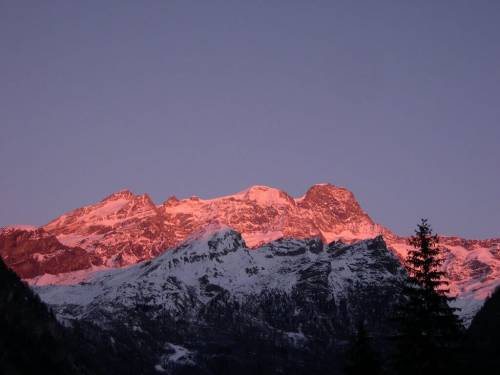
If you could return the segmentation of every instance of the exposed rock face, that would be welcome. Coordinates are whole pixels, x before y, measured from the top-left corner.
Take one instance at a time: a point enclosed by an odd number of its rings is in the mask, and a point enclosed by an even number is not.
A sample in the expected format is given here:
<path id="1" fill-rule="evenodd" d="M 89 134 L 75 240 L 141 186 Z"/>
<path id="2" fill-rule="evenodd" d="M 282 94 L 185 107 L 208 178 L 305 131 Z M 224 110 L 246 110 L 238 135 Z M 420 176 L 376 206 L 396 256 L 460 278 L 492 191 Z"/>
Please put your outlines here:
<path id="1" fill-rule="evenodd" d="M 20 275 L 25 278 L 32 278 L 41 274 L 46 273 L 57 274 L 70 272 L 89 268 L 93 265 L 100 265 L 101 261 L 99 257 L 79 247 L 71 247 L 63 245 L 56 236 L 47 232 L 42 228 L 30 230 L 12 228 L 2 230 L 0 237 L 0 247 L 4 261 Z"/>
<path id="2" fill-rule="evenodd" d="M 68 324 L 78 322 L 81 327 L 86 327 L 95 340 L 112 337 L 113 345 L 142 355 L 129 358 L 126 366 L 137 367 L 143 373 L 166 371 L 173 373 L 186 367 L 215 374 L 240 372 L 244 374 L 257 371 L 306 373 L 311 374 L 339 369 L 341 349 L 359 320 L 363 320 L 375 340 L 382 341 L 391 329 L 390 314 L 406 275 L 397 257 L 388 250 L 382 237 L 351 244 L 336 242 L 326 245 L 319 239 L 296 240 L 280 239 L 253 250 L 246 247 L 241 235 L 233 230 L 210 227 L 208 231 L 195 233 L 182 245 L 151 260 L 125 269 L 116 269 L 97 274 L 86 282 L 76 285 L 35 287 L 41 298 L 53 308 L 58 318 Z"/>
<path id="3" fill-rule="evenodd" d="M 99 258 L 101 263 L 109 267 L 114 267 L 132 264 L 145 259 L 149 259 L 157 255 L 174 244 L 172 234 L 159 213 L 157 208 L 147 194 L 138 196 L 128 191 L 121 191 L 111 195 L 95 205 L 79 208 L 54 220 L 42 228 L 48 232 L 55 235 L 64 245 L 82 247 Z"/>
<path id="4" fill-rule="evenodd" d="M 396 235 L 382 226 L 373 222 L 363 210 L 350 191 L 330 184 L 319 184 L 311 187 L 302 198 L 293 198 L 283 191 L 265 186 L 254 186 L 237 194 L 206 200 L 195 197 L 179 200 L 173 196 L 157 207 L 146 194 L 139 196 L 127 191 L 115 193 L 96 204 L 74 210 L 54 220 L 37 231 L 17 229 L 0 230 L 0 254 L 9 266 L 30 282 L 39 284 L 80 281 L 81 277 L 60 277 L 62 273 L 78 270 L 84 275 L 84 270 L 119 267 L 150 259 L 178 245 L 195 232 L 213 223 L 229 226 L 240 233 L 247 244 L 251 249 L 280 238 L 306 239 L 318 237 L 326 244 L 338 240 L 348 243 L 382 235 L 389 247 L 400 257 L 405 257 L 408 248 L 407 239 Z M 462 300 L 462 307 L 469 311 L 475 311 L 494 287 L 500 283 L 500 239 L 484 240 L 469 240 L 453 237 L 443 237 L 441 244 L 447 254 L 447 260 L 444 266 L 450 278 L 452 292 L 468 298 Z"/>

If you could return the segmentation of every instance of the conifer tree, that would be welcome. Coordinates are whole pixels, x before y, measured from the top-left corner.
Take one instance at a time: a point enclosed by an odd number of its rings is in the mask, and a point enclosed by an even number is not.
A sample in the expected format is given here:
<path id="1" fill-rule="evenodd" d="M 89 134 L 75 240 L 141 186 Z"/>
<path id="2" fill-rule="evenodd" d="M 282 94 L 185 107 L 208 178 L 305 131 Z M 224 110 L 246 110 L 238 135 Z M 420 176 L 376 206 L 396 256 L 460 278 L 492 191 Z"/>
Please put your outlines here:
<path id="1" fill-rule="evenodd" d="M 380 374 L 380 366 L 375 353 L 372 348 L 370 338 L 365 328 L 364 323 L 360 320 L 356 333 L 353 337 L 352 341 L 348 350 L 346 353 L 345 374 L 348 375 L 366 375 L 364 374 L 376 375 Z"/>
<path id="2" fill-rule="evenodd" d="M 409 251 L 405 264 L 410 279 L 403 289 L 403 299 L 396 312 L 396 319 L 399 329 L 396 339 L 397 348 L 395 359 L 395 368 L 397 373 L 414 374 L 448 374 L 452 366 L 452 353 L 459 346 L 462 330 L 462 326 L 453 309 L 448 303 L 453 299 L 447 295 L 449 291 L 448 282 L 444 280 L 445 274 L 440 267 L 444 261 L 439 246 L 439 238 L 432 230 L 426 219 L 422 219 L 414 235 L 409 240 L 409 244 L 414 248 Z"/>

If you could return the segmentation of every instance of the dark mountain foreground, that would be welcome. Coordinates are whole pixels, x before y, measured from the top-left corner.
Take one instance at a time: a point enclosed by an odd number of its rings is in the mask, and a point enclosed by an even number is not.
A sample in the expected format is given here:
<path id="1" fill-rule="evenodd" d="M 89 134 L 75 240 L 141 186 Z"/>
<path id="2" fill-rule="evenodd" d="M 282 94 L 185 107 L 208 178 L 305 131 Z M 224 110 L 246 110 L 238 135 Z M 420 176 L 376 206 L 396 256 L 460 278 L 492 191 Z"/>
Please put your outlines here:
<path id="1" fill-rule="evenodd" d="M 0 258 L 0 375 L 34 374 L 89 375 L 96 373 L 86 366 L 76 352 L 77 341 L 70 331 L 61 326 L 52 313 L 33 291 L 12 271 L 6 267 Z"/>

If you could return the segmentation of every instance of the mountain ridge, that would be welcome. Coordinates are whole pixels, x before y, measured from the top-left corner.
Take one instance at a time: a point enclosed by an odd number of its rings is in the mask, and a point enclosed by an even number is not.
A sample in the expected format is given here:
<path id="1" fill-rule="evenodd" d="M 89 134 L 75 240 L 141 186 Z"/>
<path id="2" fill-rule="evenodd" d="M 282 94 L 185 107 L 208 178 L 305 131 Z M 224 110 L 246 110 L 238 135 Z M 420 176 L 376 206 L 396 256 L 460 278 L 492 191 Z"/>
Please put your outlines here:
<path id="1" fill-rule="evenodd" d="M 35 230 L 5 229 L 0 232 L 0 254 L 10 266 L 25 279 L 36 284 L 61 282 L 61 276 L 80 271 L 81 277 L 66 277 L 66 283 L 81 281 L 85 273 L 107 268 L 123 267 L 153 258 L 185 241 L 193 233 L 211 224 L 227 226 L 239 232 L 251 249 L 281 238 L 293 238 L 302 239 L 318 237 L 326 244 L 336 241 L 350 243 L 382 235 L 390 248 L 402 260 L 406 255 L 408 246 L 406 237 L 399 236 L 371 219 L 348 189 L 330 184 L 314 184 L 300 197 L 294 198 L 282 190 L 257 184 L 235 194 L 205 200 L 197 196 L 181 199 L 172 196 L 160 204 L 155 204 L 147 194 L 137 195 L 128 190 L 122 190 L 109 195 L 98 203 L 75 209 L 66 213 Z M 500 281 L 500 239 L 474 240 L 443 236 L 440 241 L 447 258 L 443 269 L 449 274 L 452 292 L 457 295 L 470 295 L 470 302 L 479 304 Z"/>

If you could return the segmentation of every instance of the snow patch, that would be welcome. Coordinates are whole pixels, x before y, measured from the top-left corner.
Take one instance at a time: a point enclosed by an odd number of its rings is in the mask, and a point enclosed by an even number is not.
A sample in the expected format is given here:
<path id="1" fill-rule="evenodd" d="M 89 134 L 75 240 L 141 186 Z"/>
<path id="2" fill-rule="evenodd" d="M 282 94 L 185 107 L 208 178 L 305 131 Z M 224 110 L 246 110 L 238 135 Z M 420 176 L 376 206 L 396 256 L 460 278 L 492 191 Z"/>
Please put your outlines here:
<path id="1" fill-rule="evenodd" d="M 92 244 L 101 240 L 105 236 L 102 234 L 88 234 L 86 235 L 73 233 L 71 234 L 61 234 L 56 236 L 59 242 L 66 246 L 70 247 L 74 247 L 78 246 L 85 247 L 85 248 Z"/>
<path id="2" fill-rule="evenodd" d="M 262 206 L 288 205 L 290 202 L 285 193 L 278 189 L 272 188 L 265 186 L 257 185 L 249 188 L 235 195 L 244 199 L 253 201 Z"/>
<path id="3" fill-rule="evenodd" d="M 167 373 L 171 370 L 177 367 L 184 366 L 194 366 L 195 364 L 194 357 L 195 353 L 180 345 L 175 344 L 167 342 L 163 348 L 167 351 L 161 358 L 159 363 L 154 366 L 155 370 L 162 373 Z"/>
<path id="4" fill-rule="evenodd" d="M 91 268 L 65 273 L 55 275 L 47 273 L 30 279 L 24 279 L 28 284 L 32 286 L 64 285 L 72 285 L 88 281 L 92 279 L 96 274 L 102 271 L 109 270 L 109 267 L 101 266 L 92 266 Z"/>
<path id="5" fill-rule="evenodd" d="M 282 231 L 269 231 L 265 232 L 249 232 L 243 235 L 244 240 L 249 246 L 253 247 L 261 245 L 281 238 L 284 236 Z"/>
<path id="6" fill-rule="evenodd" d="M 307 337 L 301 332 L 285 332 L 285 336 L 292 342 L 294 346 L 299 346 L 303 345 L 307 341 Z"/>

